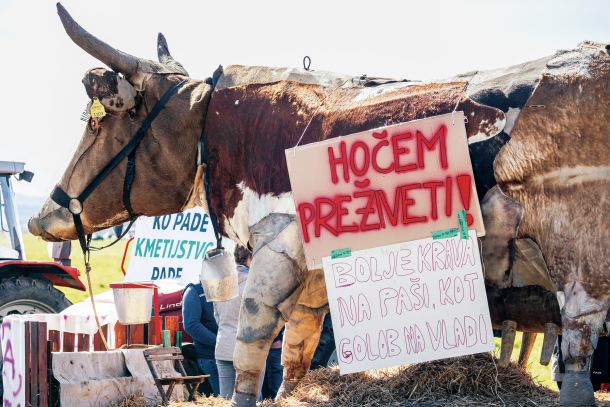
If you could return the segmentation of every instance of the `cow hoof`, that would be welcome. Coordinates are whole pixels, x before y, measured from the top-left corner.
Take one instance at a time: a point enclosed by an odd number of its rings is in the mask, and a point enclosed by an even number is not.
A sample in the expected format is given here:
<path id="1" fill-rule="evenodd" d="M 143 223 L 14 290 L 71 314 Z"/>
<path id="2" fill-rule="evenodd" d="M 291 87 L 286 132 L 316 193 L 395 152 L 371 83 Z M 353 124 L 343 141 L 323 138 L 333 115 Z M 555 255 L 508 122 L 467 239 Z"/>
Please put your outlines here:
<path id="1" fill-rule="evenodd" d="M 596 406 L 593 387 L 588 372 L 566 372 L 563 379 L 560 394 L 561 405 L 566 407 L 583 406 Z"/>
<path id="2" fill-rule="evenodd" d="M 292 392 L 299 382 L 298 380 L 283 380 L 282 384 L 277 393 L 275 400 L 280 400 L 285 398 L 289 396 L 291 392 Z"/>
<path id="3" fill-rule="evenodd" d="M 256 407 L 257 397 L 254 395 L 248 394 L 235 392 L 233 395 L 231 402 L 231 407 Z"/>

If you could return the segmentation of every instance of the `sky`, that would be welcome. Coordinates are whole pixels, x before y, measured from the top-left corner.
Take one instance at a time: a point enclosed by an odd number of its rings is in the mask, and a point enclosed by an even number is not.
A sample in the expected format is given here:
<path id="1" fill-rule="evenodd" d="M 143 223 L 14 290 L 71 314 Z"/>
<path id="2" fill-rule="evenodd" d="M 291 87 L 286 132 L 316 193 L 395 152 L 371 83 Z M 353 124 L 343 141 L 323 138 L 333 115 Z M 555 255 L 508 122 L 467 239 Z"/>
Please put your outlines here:
<path id="1" fill-rule="evenodd" d="M 232 1 L 87 1 L 67 0 L 62 3 L 79 23 L 93 34 L 117 48 L 137 56 L 156 59 L 156 38 L 159 31 L 165 33 L 172 55 L 184 65 L 193 78 L 206 78 L 220 65 L 238 64 L 283 67 L 301 67 L 305 54 L 312 58 L 311 68 L 349 74 L 415 79 L 445 78 L 464 72 L 508 66 L 548 55 L 559 49 L 569 49 L 585 39 L 610 43 L 610 2 L 606 1 L 408 1 Z M 85 125 L 79 118 L 88 100 L 80 79 L 89 68 L 104 66 L 72 43 L 65 33 L 56 13 L 55 1 L 0 0 L 0 160 L 21 161 L 36 174 L 32 183 L 15 182 L 16 193 L 41 201 L 59 180 L 76 147 Z"/>

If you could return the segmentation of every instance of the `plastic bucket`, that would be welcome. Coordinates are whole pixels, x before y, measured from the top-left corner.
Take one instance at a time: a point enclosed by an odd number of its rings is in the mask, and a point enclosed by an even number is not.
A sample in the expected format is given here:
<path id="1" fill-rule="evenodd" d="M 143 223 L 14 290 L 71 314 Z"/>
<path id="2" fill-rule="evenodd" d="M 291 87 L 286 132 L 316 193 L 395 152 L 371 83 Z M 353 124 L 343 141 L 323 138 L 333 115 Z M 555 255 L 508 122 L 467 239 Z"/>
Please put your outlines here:
<path id="1" fill-rule="evenodd" d="M 201 274 L 201 281 L 207 301 L 226 301 L 237 297 L 239 292 L 238 287 L 238 276 L 233 254 L 223 249 L 215 249 L 208 252 L 203 262 Z"/>
<path id="2" fill-rule="evenodd" d="M 148 323 L 151 318 L 152 307 L 155 284 L 148 282 L 125 282 L 123 283 L 111 283 L 110 286 L 113 291 L 115 306 L 119 322 L 124 325 L 139 324 Z"/>

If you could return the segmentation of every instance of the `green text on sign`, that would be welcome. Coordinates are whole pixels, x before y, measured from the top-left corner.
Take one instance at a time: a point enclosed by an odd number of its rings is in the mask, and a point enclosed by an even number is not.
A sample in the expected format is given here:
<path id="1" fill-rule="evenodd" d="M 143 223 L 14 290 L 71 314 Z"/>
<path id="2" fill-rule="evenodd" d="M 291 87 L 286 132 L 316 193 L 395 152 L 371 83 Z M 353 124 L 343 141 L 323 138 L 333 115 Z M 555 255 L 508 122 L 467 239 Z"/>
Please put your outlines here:
<path id="1" fill-rule="evenodd" d="M 350 257 L 351 255 L 351 249 L 349 248 L 345 248 L 341 249 L 333 250 L 331 253 L 331 259 L 335 259 L 339 258 Z"/>
<path id="2" fill-rule="evenodd" d="M 432 237 L 434 240 L 450 238 L 455 237 L 458 235 L 458 229 L 456 228 L 450 228 L 452 229 L 447 229 L 443 230 L 435 231 L 432 232 Z"/>

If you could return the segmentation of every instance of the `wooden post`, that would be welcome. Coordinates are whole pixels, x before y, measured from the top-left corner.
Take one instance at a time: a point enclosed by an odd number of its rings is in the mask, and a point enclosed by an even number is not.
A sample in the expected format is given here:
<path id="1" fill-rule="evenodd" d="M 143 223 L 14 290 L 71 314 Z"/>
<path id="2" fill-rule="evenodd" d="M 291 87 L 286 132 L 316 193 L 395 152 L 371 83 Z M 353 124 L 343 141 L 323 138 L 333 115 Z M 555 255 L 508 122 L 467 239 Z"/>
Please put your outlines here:
<path id="1" fill-rule="evenodd" d="M 121 346 L 125 344 L 127 340 L 126 331 L 126 326 L 122 325 L 118 322 L 117 322 L 114 329 L 115 333 L 115 349 L 119 349 Z"/>
<path id="2" fill-rule="evenodd" d="M 31 403 L 32 407 L 38 407 L 39 403 L 38 362 L 39 345 L 38 340 L 38 324 L 34 321 L 27 321 L 30 325 L 30 347 L 31 351 L 30 362 L 31 390 Z M 45 345 L 46 347 L 46 340 Z"/>
<path id="3" fill-rule="evenodd" d="M 96 332 L 93 339 L 93 343 L 94 351 L 104 351 L 106 350 L 104 346 L 103 342 L 101 338 L 100 332 Z M 104 325 L 100 328 L 106 338 L 108 339 L 108 325 Z"/>
<path id="4" fill-rule="evenodd" d="M 25 379 L 25 400 L 26 406 L 31 406 L 32 404 L 31 400 L 32 396 L 31 389 L 32 378 L 31 369 L 32 365 L 31 360 L 32 356 L 31 341 L 31 322 L 26 320 L 25 325 Z"/>
<path id="5" fill-rule="evenodd" d="M 544 333 L 542 349 L 541 348 L 540 364 L 545 366 L 549 364 L 557 339 L 557 335 L 559 331 L 559 327 L 553 323 L 546 323 L 544 327 Z"/>
<path id="6" fill-rule="evenodd" d="M 77 351 L 80 352 L 86 352 L 90 351 L 90 335 L 88 334 L 79 334 L 81 333 L 77 334 Z"/>
<path id="7" fill-rule="evenodd" d="M 508 366 L 510 362 L 510 360 L 514 346 L 517 323 L 514 321 L 507 320 L 503 322 L 500 356 L 498 364 L 499 367 L 504 368 Z"/>
<path id="8" fill-rule="evenodd" d="M 177 316 L 168 316 L 166 317 L 165 318 L 165 325 L 164 329 L 170 331 L 170 336 L 171 346 L 175 346 L 175 332 L 177 332 L 179 328 L 179 317 Z"/>
<path id="9" fill-rule="evenodd" d="M 52 368 L 52 353 L 56 352 L 55 348 L 59 348 L 59 341 L 47 340 L 47 372 L 48 394 L 48 406 L 54 407 L 59 405 L 58 400 L 58 390 L 54 380 Z M 49 331 L 49 337 L 51 334 L 51 332 L 55 332 L 59 335 L 59 331 Z"/>
<path id="10" fill-rule="evenodd" d="M 519 366 L 526 367 L 534 346 L 537 335 L 536 333 L 528 332 L 522 332 L 522 342 L 518 362 Z"/>
<path id="11" fill-rule="evenodd" d="M 149 324 L 149 344 L 154 345 L 158 345 L 162 342 L 160 341 L 162 327 L 161 326 L 161 319 L 159 315 L 160 311 L 160 306 L 158 294 L 158 287 L 155 286 L 153 292 L 153 315 Z"/>
<path id="12" fill-rule="evenodd" d="M 41 407 L 48 407 L 48 391 L 49 389 L 48 384 L 49 380 L 47 367 L 48 365 L 47 329 L 47 322 L 37 322 L 38 335 L 37 342 L 38 347 L 37 362 L 38 387 L 39 391 L 38 405 Z"/>
<path id="13" fill-rule="evenodd" d="M 136 325 L 132 325 L 130 326 L 129 335 L 129 344 L 144 344 L 144 324 L 138 324 Z"/>
<path id="14" fill-rule="evenodd" d="M 75 334 L 73 333 L 67 332 L 63 332 L 63 341 L 62 352 L 74 352 L 75 350 Z"/>
<path id="15" fill-rule="evenodd" d="M 59 352 L 61 347 L 61 332 L 56 330 L 49 330 L 48 333 L 48 340 L 51 344 L 51 352 Z"/>

